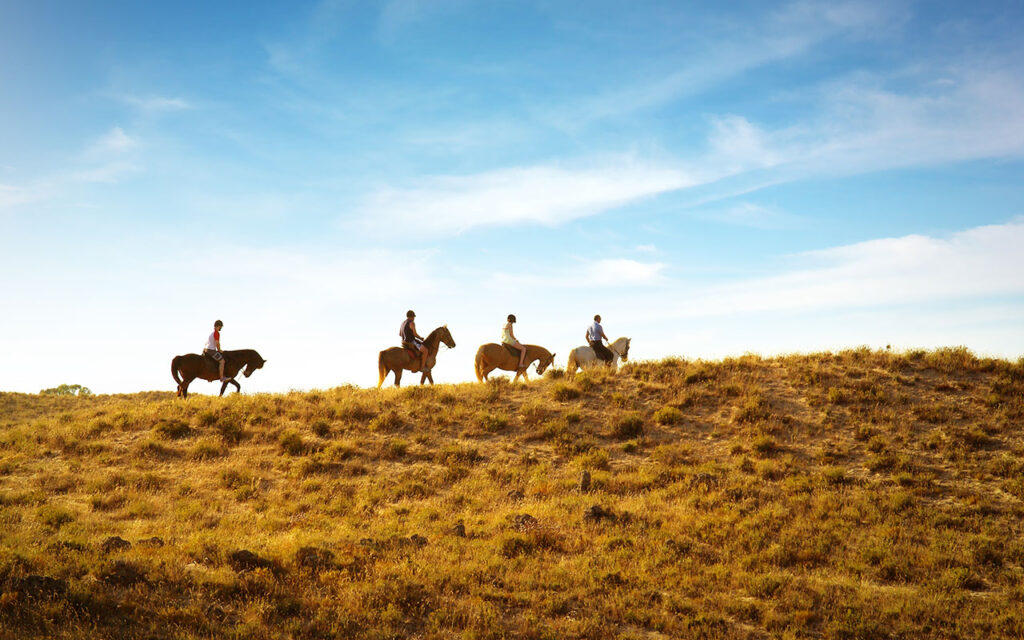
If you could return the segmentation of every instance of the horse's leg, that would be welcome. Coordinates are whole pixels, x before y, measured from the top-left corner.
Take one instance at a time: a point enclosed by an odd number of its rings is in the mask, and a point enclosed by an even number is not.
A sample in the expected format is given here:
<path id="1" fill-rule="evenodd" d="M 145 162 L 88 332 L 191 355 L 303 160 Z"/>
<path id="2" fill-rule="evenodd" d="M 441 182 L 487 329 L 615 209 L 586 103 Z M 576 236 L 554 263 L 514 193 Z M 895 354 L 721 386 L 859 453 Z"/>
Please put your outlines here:
<path id="1" fill-rule="evenodd" d="M 398 368 L 394 370 L 395 380 L 395 387 L 400 387 L 400 381 L 402 376 L 403 368 Z"/>
<path id="2" fill-rule="evenodd" d="M 188 395 L 188 388 L 193 378 L 184 378 L 180 386 L 181 388 L 181 394 L 184 399 L 187 399 Z"/>
<path id="3" fill-rule="evenodd" d="M 230 380 L 225 380 L 221 385 L 220 394 L 219 392 L 219 397 L 222 397 Z"/>
<path id="4" fill-rule="evenodd" d="M 233 378 L 227 381 L 232 384 L 236 387 L 236 393 L 240 393 L 240 384 Z"/>

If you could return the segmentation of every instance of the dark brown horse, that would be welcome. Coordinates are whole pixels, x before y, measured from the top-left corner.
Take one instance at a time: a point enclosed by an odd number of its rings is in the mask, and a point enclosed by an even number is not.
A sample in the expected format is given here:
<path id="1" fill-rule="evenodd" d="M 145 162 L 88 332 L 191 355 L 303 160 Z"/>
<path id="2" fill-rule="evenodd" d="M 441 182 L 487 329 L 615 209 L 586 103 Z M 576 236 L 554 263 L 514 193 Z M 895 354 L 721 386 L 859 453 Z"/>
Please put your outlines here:
<path id="1" fill-rule="evenodd" d="M 210 381 L 219 381 L 219 365 L 211 358 L 196 354 L 187 354 L 174 357 L 171 364 L 172 375 L 178 385 L 177 396 L 187 398 L 189 385 L 193 380 L 198 378 Z M 236 392 L 240 392 L 240 384 L 234 379 L 244 367 L 244 376 L 248 377 L 256 370 L 262 368 L 266 361 L 253 349 L 223 351 L 225 362 L 224 375 L 227 380 L 222 384 L 219 396 L 223 395 L 228 384 L 234 384 Z"/>
<path id="2" fill-rule="evenodd" d="M 415 372 L 419 370 L 420 354 L 413 354 L 408 350 L 402 347 L 393 347 L 380 351 L 378 360 L 379 376 L 378 389 L 382 386 L 389 372 L 394 372 L 396 388 L 400 385 L 403 369 Z M 436 357 L 442 342 L 449 348 L 454 348 L 456 345 L 446 325 L 432 331 L 424 340 L 424 344 L 428 350 L 426 367 L 423 371 L 420 384 L 428 380 L 434 385 L 431 371 L 436 361 Z"/>
<path id="3" fill-rule="evenodd" d="M 542 375 L 547 367 L 553 365 L 554 355 L 541 346 L 529 344 L 525 346 L 524 366 L 522 370 L 517 370 L 519 359 L 519 352 L 513 353 L 502 344 L 490 343 L 482 345 L 478 350 L 475 359 L 475 371 L 477 379 L 482 382 L 486 380 L 489 373 L 498 368 L 508 371 L 517 371 L 514 382 L 522 375 L 524 379 L 528 381 L 526 368 L 535 361 L 539 362 L 536 368 L 538 374 Z"/>

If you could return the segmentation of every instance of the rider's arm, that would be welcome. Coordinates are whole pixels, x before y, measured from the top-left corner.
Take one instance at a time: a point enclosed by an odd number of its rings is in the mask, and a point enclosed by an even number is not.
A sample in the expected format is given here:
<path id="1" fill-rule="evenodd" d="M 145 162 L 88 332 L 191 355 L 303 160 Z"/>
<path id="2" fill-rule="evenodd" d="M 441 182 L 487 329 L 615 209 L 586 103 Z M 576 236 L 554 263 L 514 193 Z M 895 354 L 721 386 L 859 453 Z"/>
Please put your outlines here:
<path id="1" fill-rule="evenodd" d="M 412 330 L 412 334 L 418 339 L 422 341 L 426 339 L 419 335 L 414 322 L 410 322 L 410 329 Z"/>

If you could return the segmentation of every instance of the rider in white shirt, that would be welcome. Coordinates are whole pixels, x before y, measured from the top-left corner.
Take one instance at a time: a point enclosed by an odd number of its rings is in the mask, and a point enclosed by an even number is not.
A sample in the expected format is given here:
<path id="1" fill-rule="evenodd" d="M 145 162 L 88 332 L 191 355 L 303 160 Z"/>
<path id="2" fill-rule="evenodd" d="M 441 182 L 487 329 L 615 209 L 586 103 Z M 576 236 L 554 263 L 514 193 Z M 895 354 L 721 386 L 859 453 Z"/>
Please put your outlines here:
<path id="1" fill-rule="evenodd" d="M 210 357 L 219 364 L 219 370 L 220 382 L 225 382 L 226 379 L 224 375 L 225 361 L 220 344 L 220 330 L 223 326 L 222 320 L 217 320 L 214 325 L 214 331 L 210 334 L 202 355 Z"/>
<path id="2" fill-rule="evenodd" d="M 610 341 L 604 332 L 601 322 L 601 315 L 595 315 L 593 324 L 588 327 L 586 334 L 586 339 L 589 345 L 594 351 L 597 358 L 609 364 L 614 360 L 614 354 L 603 343 L 603 341 Z"/>

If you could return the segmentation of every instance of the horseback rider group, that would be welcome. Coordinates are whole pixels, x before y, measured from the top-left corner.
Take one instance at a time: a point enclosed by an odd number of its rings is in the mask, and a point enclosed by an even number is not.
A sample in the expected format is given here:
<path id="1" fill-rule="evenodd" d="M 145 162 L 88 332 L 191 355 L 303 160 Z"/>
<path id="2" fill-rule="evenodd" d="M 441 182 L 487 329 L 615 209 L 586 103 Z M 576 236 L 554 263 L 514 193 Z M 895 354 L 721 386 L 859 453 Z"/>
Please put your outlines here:
<path id="1" fill-rule="evenodd" d="M 201 356 L 179 356 L 172 363 L 172 373 L 179 385 L 179 395 L 187 395 L 188 382 L 198 377 L 211 381 L 218 380 L 222 383 L 221 395 L 229 382 L 239 388 L 235 377 L 244 366 L 246 378 L 266 362 L 252 349 L 224 353 L 221 346 L 220 334 L 225 323 L 216 319 L 213 331 L 208 337 Z M 388 372 L 396 372 L 395 384 L 399 384 L 402 369 L 423 372 L 423 380 L 433 382 L 431 371 L 440 344 L 453 348 L 455 344 L 446 325 L 437 328 L 426 338 L 420 335 L 415 324 L 416 313 L 409 309 L 398 331 L 402 347 L 382 351 L 379 359 L 380 385 Z M 514 334 L 515 314 L 509 314 L 502 330 L 500 345 L 484 345 L 478 353 L 476 366 L 478 378 L 485 379 L 487 374 L 496 367 L 517 371 L 516 378 L 525 374 L 526 367 L 536 360 L 538 374 L 553 363 L 554 355 L 541 347 L 521 343 Z M 616 356 L 626 360 L 629 338 L 621 338 L 613 344 L 603 330 L 600 315 L 595 315 L 593 323 L 587 327 L 585 337 L 593 355 L 579 355 L 581 347 L 570 354 L 570 375 L 579 363 L 598 360 L 614 368 Z M 189 373 L 182 368 L 187 357 L 195 358 L 194 369 Z M 489 355 L 483 355 L 485 348 L 498 349 Z M 230 355 L 230 371 L 225 370 Z M 185 377 L 179 380 L 179 372 Z"/>

